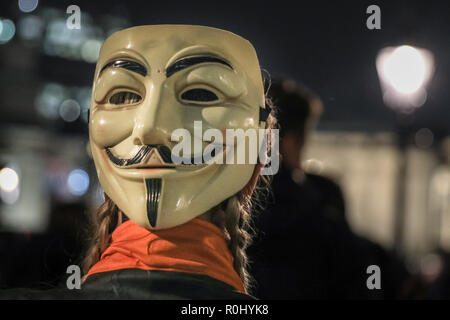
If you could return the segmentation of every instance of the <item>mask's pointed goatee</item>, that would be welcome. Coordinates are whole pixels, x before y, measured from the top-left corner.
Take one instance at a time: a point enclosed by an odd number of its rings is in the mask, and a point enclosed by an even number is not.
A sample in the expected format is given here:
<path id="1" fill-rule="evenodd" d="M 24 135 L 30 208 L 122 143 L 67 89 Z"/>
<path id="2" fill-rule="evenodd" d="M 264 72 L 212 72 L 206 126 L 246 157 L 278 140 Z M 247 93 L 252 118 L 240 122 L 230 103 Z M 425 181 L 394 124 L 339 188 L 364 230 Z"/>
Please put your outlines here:
<path id="1" fill-rule="evenodd" d="M 147 215 L 149 222 L 152 227 L 156 227 L 158 208 L 161 192 L 162 183 L 162 179 L 158 178 L 154 178 L 152 179 L 145 179 L 147 195 Z"/>

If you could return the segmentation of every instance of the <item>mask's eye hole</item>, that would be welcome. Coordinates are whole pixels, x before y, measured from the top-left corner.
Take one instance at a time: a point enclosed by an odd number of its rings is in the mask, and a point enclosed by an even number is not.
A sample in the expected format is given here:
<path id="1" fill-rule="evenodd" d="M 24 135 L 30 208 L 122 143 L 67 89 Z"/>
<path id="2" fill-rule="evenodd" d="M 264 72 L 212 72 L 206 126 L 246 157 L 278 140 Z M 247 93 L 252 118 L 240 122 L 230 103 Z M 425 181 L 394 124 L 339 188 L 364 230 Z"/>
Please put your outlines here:
<path id="1" fill-rule="evenodd" d="M 194 88 L 196 89 L 191 89 L 186 91 L 182 93 L 181 98 L 182 99 L 188 101 L 205 102 L 209 102 L 219 100 L 219 97 L 213 92 L 209 90 L 200 88 Z"/>
<path id="2" fill-rule="evenodd" d="M 127 91 L 123 91 L 117 93 L 112 96 L 109 100 L 110 103 L 116 105 L 120 105 L 133 104 L 138 102 L 142 100 L 141 96 L 135 93 Z"/>

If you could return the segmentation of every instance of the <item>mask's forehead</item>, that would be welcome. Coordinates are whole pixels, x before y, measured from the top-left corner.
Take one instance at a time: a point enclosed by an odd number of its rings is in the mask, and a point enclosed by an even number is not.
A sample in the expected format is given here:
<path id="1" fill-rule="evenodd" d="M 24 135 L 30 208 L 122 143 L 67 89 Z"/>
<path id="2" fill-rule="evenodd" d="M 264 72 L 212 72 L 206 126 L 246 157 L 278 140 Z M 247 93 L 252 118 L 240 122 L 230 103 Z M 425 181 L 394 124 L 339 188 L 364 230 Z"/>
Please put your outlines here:
<path id="1" fill-rule="evenodd" d="M 179 59 L 190 55 L 205 54 L 217 55 L 226 60 L 232 65 L 235 71 L 245 75 L 250 88 L 263 95 L 263 88 L 259 64 L 255 50 L 249 41 L 230 32 L 214 28 L 201 26 L 177 25 L 153 25 L 151 26 L 140 26 L 127 29 L 115 33 L 106 40 L 102 47 L 97 65 L 96 77 L 103 66 L 114 58 L 129 55 L 143 61 L 149 69 L 149 74 L 158 71 L 164 71 L 172 63 Z"/>

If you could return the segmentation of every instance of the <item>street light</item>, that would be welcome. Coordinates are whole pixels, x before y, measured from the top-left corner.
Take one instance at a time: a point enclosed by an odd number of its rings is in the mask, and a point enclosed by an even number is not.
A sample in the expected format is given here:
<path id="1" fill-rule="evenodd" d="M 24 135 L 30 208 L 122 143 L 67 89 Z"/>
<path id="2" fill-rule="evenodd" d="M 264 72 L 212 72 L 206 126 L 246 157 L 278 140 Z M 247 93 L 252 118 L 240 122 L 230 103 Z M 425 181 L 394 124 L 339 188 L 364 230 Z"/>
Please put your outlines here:
<path id="1" fill-rule="evenodd" d="M 383 99 L 386 104 L 397 112 L 408 113 L 421 106 L 425 103 L 427 96 L 426 87 L 434 71 L 434 62 L 433 56 L 430 51 L 423 49 L 407 45 L 403 45 L 398 47 L 388 47 L 381 50 L 377 56 L 376 65 L 383 93 Z"/>
<path id="2" fill-rule="evenodd" d="M 12 166 L 10 167 L 5 167 L 0 170 L 0 204 L 5 203 L 11 205 L 15 203 L 19 199 L 20 187 L 19 188 L 20 181 L 20 177 L 17 170 Z"/>
<path id="3" fill-rule="evenodd" d="M 432 53 L 428 50 L 407 45 L 403 45 L 396 47 L 388 47 L 381 50 L 378 55 L 376 61 L 376 65 L 385 104 L 397 113 L 397 119 L 399 159 L 397 183 L 396 209 L 396 213 L 394 225 L 394 245 L 398 251 L 403 251 L 403 236 L 405 217 L 406 187 L 407 159 L 407 150 L 411 134 L 412 122 L 412 115 L 416 109 L 420 107 L 426 102 L 427 96 L 426 87 L 434 72 L 434 61 Z"/>

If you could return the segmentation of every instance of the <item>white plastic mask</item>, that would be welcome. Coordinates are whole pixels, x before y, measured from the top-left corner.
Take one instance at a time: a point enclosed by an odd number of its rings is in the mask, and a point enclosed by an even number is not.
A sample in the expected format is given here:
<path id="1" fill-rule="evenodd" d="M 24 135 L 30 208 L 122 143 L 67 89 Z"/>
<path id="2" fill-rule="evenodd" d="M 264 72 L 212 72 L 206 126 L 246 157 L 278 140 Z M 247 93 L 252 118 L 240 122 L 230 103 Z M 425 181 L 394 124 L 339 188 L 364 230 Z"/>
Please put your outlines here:
<path id="1" fill-rule="evenodd" d="M 264 110 L 264 92 L 259 63 L 253 46 L 246 40 L 230 32 L 209 27 L 178 25 L 156 25 L 133 27 L 116 33 L 109 37 L 102 46 L 95 73 L 89 123 L 91 149 L 101 185 L 108 196 L 129 218 L 139 225 L 151 229 L 167 228 L 182 224 L 204 213 L 244 188 L 252 176 L 256 164 L 173 164 L 170 151 L 179 143 L 170 138 L 176 129 L 186 129 L 194 136 L 194 121 L 201 121 L 202 129 L 218 129 L 225 134 L 225 129 L 265 128 L 259 113 Z M 200 145 L 203 149 L 209 142 L 203 141 Z M 191 156 L 199 156 L 194 149 Z"/>

